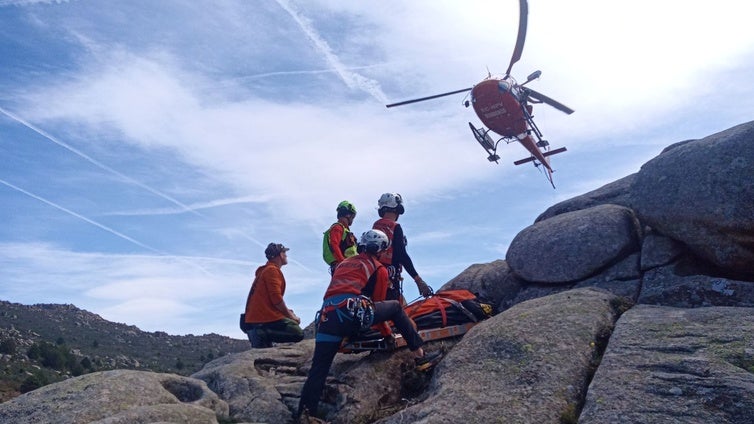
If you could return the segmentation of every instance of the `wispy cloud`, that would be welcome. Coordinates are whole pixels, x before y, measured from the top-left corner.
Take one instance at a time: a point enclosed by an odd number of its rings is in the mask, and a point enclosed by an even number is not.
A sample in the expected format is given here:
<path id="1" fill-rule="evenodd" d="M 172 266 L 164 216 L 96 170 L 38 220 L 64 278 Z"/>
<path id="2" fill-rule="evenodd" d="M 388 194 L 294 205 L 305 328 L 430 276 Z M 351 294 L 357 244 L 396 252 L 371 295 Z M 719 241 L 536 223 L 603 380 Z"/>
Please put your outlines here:
<path id="1" fill-rule="evenodd" d="M 118 177 L 127 182 L 142 188 L 166 200 L 179 206 L 185 211 L 200 214 L 186 205 L 170 196 L 163 193 L 100 162 L 81 151 L 73 147 L 23 119 L 15 114 L 8 111 L 0 106 L 0 112 L 8 117 L 32 130 L 52 142 L 60 146 L 82 158 L 94 165 Z"/>
<path id="2" fill-rule="evenodd" d="M 162 251 L 137 240 L 100 223 L 68 209 L 53 202 L 21 188 L 0 178 L 0 183 L 12 189 L 44 203 L 101 229 L 131 243 L 137 246 L 155 253 L 177 259 L 185 262 L 209 275 L 208 271 L 199 265 L 184 258 L 178 257 Z"/>
<path id="3" fill-rule="evenodd" d="M 479 178 L 479 173 L 470 172 L 479 168 L 479 155 L 463 127 L 440 121 L 420 126 L 405 126 L 411 115 L 394 114 L 373 103 L 297 103 L 285 98 L 275 103 L 252 97 L 239 101 L 222 97 L 209 99 L 196 90 L 194 82 L 204 79 L 152 57 L 148 58 L 119 53 L 101 59 L 109 64 L 103 68 L 95 67 L 78 76 L 75 82 L 42 87 L 28 95 L 27 114 L 45 122 L 74 122 L 103 135 L 124 134 L 117 142 L 152 149 L 167 149 L 191 167 L 233 186 L 233 191 L 258 195 L 275 202 L 275 220 L 299 219 L 316 220 L 343 196 L 361 204 L 373 204 L 375 196 L 392 186 L 406 193 L 413 191 L 432 192 L 433 188 Z M 389 163 L 402 172 L 384 172 L 384 163 Z M 464 138 L 454 136 L 454 131 L 463 132 Z M 182 203 L 181 208 L 187 211 L 193 207 Z M 380 180 L 365 177 L 380 174 Z M 192 213 L 199 214 L 205 209 L 194 209 Z M 333 152 L 337 152 L 338 160 L 334 162 Z"/>
<path id="4" fill-rule="evenodd" d="M 260 204 L 270 200 L 270 196 L 245 196 L 233 198 L 219 199 L 207 202 L 190 204 L 185 207 L 177 208 L 163 208 L 143 209 L 109 212 L 101 214 L 105 216 L 137 216 L 160 215 L 173 215 L 200 210 L 209 209 L 233 205 L 246 204 Z"/>
<path id="5" fill-rule="evenodd" d="M 338 56 L 333 51 L 329 44 L 325 41 L 307 18 L 293 8 L 287 0 L 276 0 L 280 7 L 290 15 L 312 43 L 325 60 L 335 71 L 340 78 L 349 88 L 353 89 L 358 88 L 369 94 L 382 104 L 387 103 L 387 97 L 382 91 L 379 82 L 352 71 L 342 63 Z"/>
<path id="6" fill-rule="evenodd" d="M 39 4 L 57 4 L 68 3 L 70 0 L 0 0 L 0 7 L 7 6 L 23 6 Z"/>

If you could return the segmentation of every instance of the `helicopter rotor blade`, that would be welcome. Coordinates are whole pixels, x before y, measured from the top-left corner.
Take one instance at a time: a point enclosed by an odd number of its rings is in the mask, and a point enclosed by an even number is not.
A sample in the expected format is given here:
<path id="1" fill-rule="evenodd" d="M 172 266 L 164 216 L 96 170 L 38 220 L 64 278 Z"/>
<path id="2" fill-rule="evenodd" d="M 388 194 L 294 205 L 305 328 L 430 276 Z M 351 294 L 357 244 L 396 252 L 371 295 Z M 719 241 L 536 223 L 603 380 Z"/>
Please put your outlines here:
<path id="1" fill-rule="evenodd" d="M 449 92 L 444 93 L 426 97 L 409 100 L 404 101 L 390 104 L 386 105 L 387 108 L 398 106 L 429 100 L 441 97 L 447 96 L 464 92 L 471 90 L 471 86 L 470 88 L 466 88 Z"/>
<path id="2" fill-rule="evenodd" d="M 528 87 L 524 87 L 529 97 L 541 102 L 549 105 L 567 114 L 573 114 L 574 110 L 557 101 L 534 90 Z"/>
<path id="3" fill-rule="evenodd" d="M 519 25 L 517 39 L 514 51 L 512 55 L 510 63 L 506 71 L 505 78 L 509 76 L 513 65 L 520 59 L 523 51 L 527 31 L 528 9 L 528 4 L 526 0 L 519 0 L 520 10 Z"/>

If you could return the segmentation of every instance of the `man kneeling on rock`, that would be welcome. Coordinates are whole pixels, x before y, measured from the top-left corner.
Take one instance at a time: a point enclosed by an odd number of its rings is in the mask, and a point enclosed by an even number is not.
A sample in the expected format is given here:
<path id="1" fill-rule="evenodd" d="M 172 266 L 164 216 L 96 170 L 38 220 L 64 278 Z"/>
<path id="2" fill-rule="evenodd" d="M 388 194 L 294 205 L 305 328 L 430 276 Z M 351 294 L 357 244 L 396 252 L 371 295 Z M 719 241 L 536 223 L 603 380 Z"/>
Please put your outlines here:
<path id="1" fill-rule="evenodd" d="M 278 243 L 270 243 L 264 252 L 268 263 L 256 269 L 255 278 L 247 299 L 242 329 L 247 333 L 252 348 L 268 348 L 273 346 L 273 342 L 298 342 L 304 339 L 304 333 L 300 326 L 300 319 L 292 310 L 287 308 L 283 298 L 287 284 L 280 268 L 288 263 L 287 254 L 288 248 Z"/>
<path id="2" fill-rule="evenodd" d="M 298 412 L 298 416 L 311 417 L 317 415 L 317 407 L 333 360 L 344 338 L 353 336 L 375 324 L 379 324 L 380 333 L 386 337 L 392 337 L 392 333 L 386 321 L 392 321 L 414 355 L 417 370 L 426 371 L 440 361 L 441 352 L 425 353 L 422 347 L 423 341 L 398 300 L 384 301 L 389 283 L 388 271 L 379 261 L 379 256 L 389 247 L 389 240 L 386 234 L 379 230 L 372 229 L 362 234 L 359 244 L 359 254 L 343 261 L 335 270 L 325 295 L 317 324 L 316 342 L 310 371 L 303 387 Z"/>

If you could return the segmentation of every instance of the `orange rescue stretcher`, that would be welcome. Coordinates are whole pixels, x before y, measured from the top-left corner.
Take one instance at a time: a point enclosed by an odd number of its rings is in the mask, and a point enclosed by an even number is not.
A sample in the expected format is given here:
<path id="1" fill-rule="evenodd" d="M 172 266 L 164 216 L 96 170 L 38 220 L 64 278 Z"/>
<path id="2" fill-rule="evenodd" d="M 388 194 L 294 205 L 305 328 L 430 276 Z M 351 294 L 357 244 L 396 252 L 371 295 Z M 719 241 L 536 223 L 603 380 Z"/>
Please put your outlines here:
<path id="1" fill-rule="evenodd" d="M 466 290 L 447 290 L 438 292 L 429 298 L 413 302 L 403 308 L 407 314 L 417 325 L 417 330 L 424 341 L 432 341 L 461 336 L 482 320 L 491 317 L 493 312 L 492 306 L 480 301 L 474 294 Z M 386 337 L 375 331 L 370 331 L 352 340 L 346 338 L 339 349 L 340 353 L 358 353 L 366 351 L 390 351 L 406 346 L 406 341 L 401 335 L 394 332 L 392 336 Z"/>

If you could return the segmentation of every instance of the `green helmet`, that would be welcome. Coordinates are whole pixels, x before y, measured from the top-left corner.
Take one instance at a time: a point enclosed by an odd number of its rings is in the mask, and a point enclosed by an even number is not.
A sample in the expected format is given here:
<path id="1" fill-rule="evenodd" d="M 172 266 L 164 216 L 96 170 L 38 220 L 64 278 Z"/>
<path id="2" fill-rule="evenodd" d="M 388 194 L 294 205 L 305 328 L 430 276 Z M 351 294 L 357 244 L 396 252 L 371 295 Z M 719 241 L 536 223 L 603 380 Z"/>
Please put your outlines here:
<path id="1" fill-rule="evenodd" d="M 338 204 L 336 209 L 338 218 L 348 215 L 354 215 L 357 213 L 356 209 L 354 205 L 348 201 L 344 200 Z"/>

